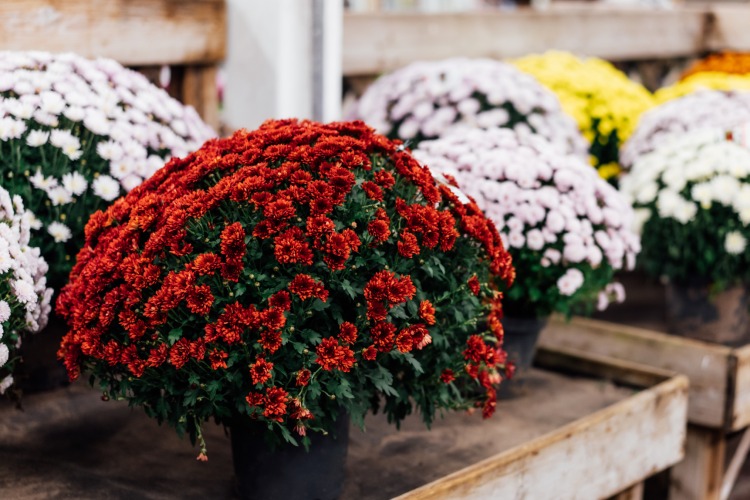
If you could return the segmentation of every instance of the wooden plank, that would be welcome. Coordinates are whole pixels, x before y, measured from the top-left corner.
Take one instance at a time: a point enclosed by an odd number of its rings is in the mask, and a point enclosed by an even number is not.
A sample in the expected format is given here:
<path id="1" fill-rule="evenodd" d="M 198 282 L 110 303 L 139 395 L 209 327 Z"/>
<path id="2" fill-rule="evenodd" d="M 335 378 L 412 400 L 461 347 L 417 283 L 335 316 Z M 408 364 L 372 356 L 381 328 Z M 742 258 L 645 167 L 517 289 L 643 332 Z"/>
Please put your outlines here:
<path id="1" fill-rule="evenodd" d="M 653 366 L 687 375 L 690 381 L 689 418 L 691 423 L 722 429 L 727 423 L 728 417 L 727 406 L 731 402 L 727 396 L 730 365 L 733 361 L 732 349 L 685 338 L 617 324 L 581 318 L 568 322 L 555 317 L 541 335 L 540 346 L 569 348 Z M 743 388 L 750 388 L 750 374 L 743 371 Z M 742 402 L 750 408 L 750 394 L 742 394 Z M 750 372 L 750 351 L 748 351 L 748 371 Z"/>
<path id="2" fill-rule="evenodd" d="M 345 75 L 366 75 L 390 71 L 415 61 L 440 59 L 459 56 L 505 58 L 553 49 L 564 50 L 616 60 L 650 59 L 693 55 L 702 52 L 705 47 L 704 32 L 708 17 L 704 8 L 689 7 L 661 10 L 642 8 L 596 8 L 590 3 L 559 7 L 553 6 L 548 10 L 520 9 L 512 12 L 498 11 L 429 14 L 419 13 L 390 13 L 346 14 L 344 20 L 344 40 L 343 69 Z"/>
<path id="3" fill-rule="evenodd" d="M 671 472 L 670 498 L 685 500 L 719 500 L 720 496 L 724 471 L 724 459 L 726 443 L 722 431 L 694 426 L 689 426 L 685 446 L 685 459 L 674 466 Z"/>
<path id="4" fill-rule="evenodd" d="M 750 450 L 750 429 L 744 429 L 741 440 L 729 464 L 722 480 L 721 493 L 721 500 L 728 500 L 730 496 L 740 472 Z"/>
<path id="5" fill-rule="evenodd" d="M 185 67 L 181 85 L 181 99 L 184 104 L 193 106 L 206 123 L 211 126 L 214 130 L 219 130 L 220 125 L 219 106 L 219 99 L 216 82 L 218 69 L 215 65 L 193 65 Z"/>
<path id="6" fill-rule="evenodd" d="M 3 0 L 0 4 L 0 50 L 45 50 L 58 52 L 71 51 L 89 57 L 110 57 L 126 65 L 213 63 L 223 60 L 226 49 L 226 11 L 225 0 Z"/>
<path id="7" fill-rule="evenodd" d="M 747 28 L 750 21 L 750 14 L 747 5 L 738 4 L 718 3 L 710 6 L 711 23 L 707 41 L 708 49 L 713 50 L 723 50 L 750 51 L 750 32 Z"/>
<path id="8" fill-rule="evenodd" d="M 627 489 L 612 497 L 611 500 L 642 500 L 644 492 L 644 482 L 639 482 L 639 483 L 630 488 Z"/>
<path id="9" fill-rule="evenodd" d="M 736 430 L 741 429 L 750 425 L 750 346 L 744 346 L 733 351 L 735 362 L 735 366 L 733 376 L 733 390 L 729 393 L 732 397 L 732 403 L 729 407 L 730 411 L 729 415 L 730 419 L 729 424 L 730 430 Z"/>
<path id="10" fill-rule="evenodd" d="M 679 375 L 660 384 L 539 438 L 476 464 L 399 497 L 403 500 L 431 499 L 510 498 L 604 498 L 617 494 L 623 485 L 634 484 L 682 459 L 687 411 L 687 378 Z"/>

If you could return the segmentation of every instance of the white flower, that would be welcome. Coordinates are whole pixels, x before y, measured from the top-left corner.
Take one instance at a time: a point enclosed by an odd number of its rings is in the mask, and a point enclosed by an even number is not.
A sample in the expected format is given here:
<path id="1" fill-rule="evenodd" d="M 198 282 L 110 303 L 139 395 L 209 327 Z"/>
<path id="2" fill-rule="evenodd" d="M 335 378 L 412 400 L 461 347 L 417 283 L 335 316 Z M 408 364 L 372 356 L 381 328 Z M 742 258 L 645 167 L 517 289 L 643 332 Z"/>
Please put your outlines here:
<path id="1" fill-rule="evenodd" d="M 584 279 L 584 274 L 578 269 L 572 268 L 567 270 L 565 274 L 557 280 L 557 286 L 561 295 L 568 296 L 572 295 L 583 285 Z"/>
<path id="2" fill-rule="evenodd" d="M 526 237 L 527 246 L 532 250 L 538 251 L 542 249 L 545 243 L 544 237 L 541 231 L 537 229 L 533 229 L 527 232 Z"/>
<path id="3" fill-rule="evenodd" d="M 55 187 L 47 191 L 47 194 L 53 206 L 65 205 L 73 201 L 71 194 L 66 188 L 62 187 Z"/>
<path id="4" fill-rule="evenodd" d="M 508 242 L 511 247 L 520 248 L 524 246 L 525 240 L 524 236 L 521 232 L 517 232 L 511 231 L 508 236 Z"/>
<path id="5" fill-rule="evenodd" d="M 11 385 L 12 387 L 14 380 L 12 375 L 8 375 L 1 381 L 0 382 L 0 395 L 4 394 Z"/>
<path id="6" fill-rule="evenodd" d="M 121 159 L 124 153 L 122 146 L 118 143 L 114 141 L 109 141 L 105 142 L 100 142 L 97 146 L 97 154 L 105 160 L 109 160 L 113 162 Z"/>
<path id="7" fill-rule="evenodd" d="M 729 254 L 736 255 L 740 254 L 744 252 L 747 244 L 747 241 L 743 235 L 737 231 L 731 231 L 726 234 L 724 245 L 725 249 Z"/>
<path id="8" fill-rule="evenodd" d="M 106 201 L 113 201 L 120 195 L 120 185 L 115 179 L 107 175 L 101 175 L 92 182 L 92 187 L 95 194 Z"/>
<path id="9" fill-rule="evenodd" d="M 88 184 L 84 176 L 77 172 L 70 172 L 63 175 L 62 180 L 62 184 L 65 189 L 72 194 L 76 196 L 80 196 L 86 191 Z"/>
<path id="10" fill-rule="evenodd" d="M 33 284 L 26 280 L 18 279 L 11 281 L 11 288 L 16 299 L 22 304 L 26 305 L 27 309 L 35 306 L 38 298 Z"/>
<path id="11" fill-rule="evenodd" d="M 1 367 L 6 364 L 9 358 L 9 350 L 6 344 L 0 343 L 0 367 Z M 1 391 L 0 393 L 1 393 L 5 391 Z"/>
<path id="12" fill-rule="evenodd" d="M 32 185 L 38 189 L 42 190 L 47 191 L 58 186 L 58 181 L 53 177 L 45 177 L 41 172 L 41 170 L 37 169 L 36 173 L 32 176 L 29 179 Z"/>
<path id="13" fill-rule="evenodd" d="M 9 304 L 4 300 L 0 300 L 0 323 L 3 323 L 10 319 L 11 311 Z"/>
<path id="14" fill-rule="evenodd" d="M 29 132 L 26 141 L 27 145 L 34 147 L 38 147 L 44 145 L 47 141 L 49 137 L 49 132 L 38 130 L 33 130 Z"/>
<path id="15" fill-rule="evenodd" d="M 75 147 L 80 147 L 80 143 L 78 139 L 68 130 L 56 129 L 51 132 L 50 143 L 58 148 L 63 149 L 66 145 L 73 144 L 77 146 Z"/>
<path id="16" fill-rule="evenodd" d="M 69 240 L 72 235 L 71 231 L 65 224 L 55 221 L 49 224 L 47 231 L 53 238 L 57 242 L 65 242 Z"/>

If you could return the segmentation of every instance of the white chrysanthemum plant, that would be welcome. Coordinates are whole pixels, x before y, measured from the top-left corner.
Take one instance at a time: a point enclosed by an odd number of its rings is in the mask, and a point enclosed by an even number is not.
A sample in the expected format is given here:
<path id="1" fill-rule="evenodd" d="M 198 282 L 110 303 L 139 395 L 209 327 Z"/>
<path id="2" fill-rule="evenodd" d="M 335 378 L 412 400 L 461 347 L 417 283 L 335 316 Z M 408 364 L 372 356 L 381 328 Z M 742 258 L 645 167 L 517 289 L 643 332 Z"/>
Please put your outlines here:
<path id="1" fill-rule="evenodd" d="M 558 145 L 562 150 L 588 158 L 588 145 L 573 119 L 564 112 L 555 94 L 541 85 L 535 78 L 506 63 L 488 59 L 470 59 L 459 58 L 430 62 L 417 62 L 381 77 L 367 89 L 350 114 L 349 118 L 362 120 L 390 138 L 404 140 L 411 147 L 415 147 L 423 140 L 435 139 L 458 130 L 474 128 L 510 128 L 522 135 L 537 134 Z"/>
<path id="2" fill-rule="evenodd" d="M 723 129 L 705 128 L 673 136 L 652 152 L 639 158 L 621 182 L 621 191 L 632 199 L 636 213 L 637 229 L 641 234 L 643 249 L 639 262 L 649 274 L 682 286 L 709 285 L 717 292 L 735 285 L 750 284 L 750 250 L 747 243 L 750 238 L 750 149 L 732 140 Z"/>
<path id="3" fill-rule="evenodd" d="M 83 229 L 90 215 L 140 184 L 173 156 L 182 157 L 195 150 L 215 134 L 199 117 L 193 108 L 184 106 L 147 80 L 144 76 L 108 59 L 89 60 L 73 54 L 53 54 L 41 52 L 0 52 L 0 184 L 13 194 L 21 196 L 26 207 L 37 216 L 31 223 L 31 244 L 40 248 L 50 267 L 48 279 L 56 288 L 65 282 L 76 253 L 83 243 Z"/>
<path id="4" fill-rule="evenodd" d="M 637 161 L 639 157 L 654 150 L 666 140 L 675 135 L 701 128 L 714 127 L 728 130 L 750 120 L 750 91 L 719 91 L 706 89 L 672 100 L 653 108 L 642 115 L 635 131 L 621 148 L 620 159 L 622 166 L 627 170 Z"/>
<path id="5" fill-rule="evenodd" d="M 13 371 L 18 360 L 18 352 L 24 335 L 37 332 L 45 326 L 51 309 L 50 303 L 53 291 L 46 286 L 47 265 L 38 248 L 29 246 L 30 224 L 34 217 L 31 212 L 24 210 L 23 203 L 19 196 L 11 197 L 7 191 L 0 187 L 0 395 L 4 394 L 13 384 Z"/>
<path id="6" fill-rule="evenodd" d="M 496 225 L 513 258 L 518 278 L 505 297 L 504 309 L 507 316 L 525 318 L 544 318 L 553 312 L 586 314 L 607 307 L 611 300 L 621 301 L 625 298 L 622 286 L 614 281 L 615 271 L 633 268 L 640 245 L 638 237 L 632 230 L 633 210 L 625 198 L 597 174 L 596 170 L 578 156 L 563 153 L 553 144 L 539 136 L 529 136 L 506 129 L 468 131 L 421 143 L 414 155 L 432 170 L 455 180 L 459 188 L 473 198 Z"/>

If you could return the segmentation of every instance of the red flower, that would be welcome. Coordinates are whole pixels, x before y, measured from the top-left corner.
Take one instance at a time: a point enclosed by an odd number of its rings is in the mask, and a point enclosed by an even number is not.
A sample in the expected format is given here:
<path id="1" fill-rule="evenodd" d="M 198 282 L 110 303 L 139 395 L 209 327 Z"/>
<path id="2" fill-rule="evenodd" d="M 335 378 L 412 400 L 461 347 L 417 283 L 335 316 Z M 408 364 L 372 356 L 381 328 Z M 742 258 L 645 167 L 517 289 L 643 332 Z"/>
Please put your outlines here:
<path id="1" fill-rule="evenodd" d="M 220 236 L 221 242 L 221 252 L 227 260 L 240 260 L 244 257 L 246 250 L 245 241 L 244 243 L 245 233 L 243 227 L 238 221 L 225 227 Z"/>
<path id="2" fill-rule="evenodd" d="M 370 329 L 370 333 L 374 346 L 381 352 L 390 352 L 392 349 L 395 336 L 396 328 L 393 324 L 385 322 L 378 322 Z"/>
<path id="3" fill-rule="evenodd" d="M 191 269 L 201 276 L 211 274 L 221 268 L 221 259 L 216 255 L 212 253 L 205 253 L 197 256 L 192 263 Z"/>
<path id="4" fill-rule="evenodd" d="M 273 363 L 267 361 L 263 358 L 259 357 L 254 364 L 250 367 L 250 372 L 253 384 L 257 385 L 262 384 L 269 380 L 272 377 Z"/>
<path id="5" fill-rule="evenodd" d="M 249 406 L 254 407 L 261 407 L 264 401 L 264 397 L 262 393 L 251 392 L 245 398 Z"/>
<path id="6" fill-rule="evenodd" d="M 305 239 L 303 231 L 297 227 L 293 227 L 274 238 L 274 254 L 277 261 L 281 264 L 295 264 L 312 265 L 313 261 L 313 255 L 308 243 Z"/>
<path id="7" fill-rule="evenodd" d="M 473 275 L 468 281 L 467 283 L 470 290 L 475 296 L 478 296 L 480 292 L 480 284 L 478 279 L 476 275 Z"/>
<path id="8" fill-rule="evenodd" d="M 468 348 L 463 351 L 464 358 L 477 364 L 480 363 L 486 359 L 489 350 L 487 345 L 479 335 L 471 335 L 466 343 Z"/>
<path id="9" fill-rule="evenodd" d="M 268 218 L 271 221 L 276 223 L 285 221 L 292 218 L 297 214 L 293 204 L 290 200 L 282 198 L 267 204 L 264 208 L 264 216 Z"/>
<path id="10" fill-rule="evenodd" d="M 258 341 L 264 349 L 272 353 L 276 352 L 281 346 L 282 341 L 281 337 L 281 333 L 278 331 L 265 331 L 261 333 L 259 341 Z"/>
<path id="11" fill-rule="evenodd" d="M 376 183 L 369 181 L 365 181 L 367 182 L 362 183 L 361 187 L 365 192 L 368 198 L 377 201 L 383 201 L 383 193 L 380 187 Z"/>
<path id="12" fill-rule="evenodd" d="M 321 283 L 314 280 L 311 276 L 304 274 L 299 274 L 290 282 L 288 287 L 289 291 L 297 295 L 300 299 L 305 300 L 314 297 L 326 302 L 328 297 L 328 292 Z"/>
<path id="13" fill-rule="evenodd" d="M 362 355 L 365 360 L 371 361 L 375 360 L 377 355 L 377 350 L 372 346 L 370 346 L 363 350 Z"/>
<path id="14" fill-rule="evenodd" d="M 389 237 L 391 233 L 389 226 L 389 221 L 380 219 L 376 219 L 369 223 L 367 227 L 367 231 L 374 239 L 376 243 L 380 243 L 386 241 Z"/>
<path id="15" fill-rule="evenodd" d="M 209 286 L 207 285 L 199 285 L 193 287 L 188 294 L 186 302 L 189 310 L 194 313 L 204 316 L 210 312 L 214 301 L 214 297 Z"/>
<path id="16" fill-rule="evenodd" d="M 385 170 L 379 170 L 374 174 L 375 182 L 383 188 L 388 189 L 395 185 L 395 179 L 391 173 Z"/>
<path id="17" fill-rule="evenodd" d="M 301 386 L 300 387 L 308 385 L 311 375 L 311 371 L 307 369 L 303 369 L 297 372 L 297 373 L 295 382 L 297 386 Z"/>
<path id="18" fill-rule="evenodd" d="M 356 326 L 352 323 L 348 322 L 343 322 L 340 327 L 339 339 L 344 343 L 348 344 L 352 344 L 356 343 L 358 331 Z"/>
<path id="19" fill-rule="evenodd" d="M 169 358 L 170 363 L 177 369 L 181 369 L 187 362 L 190 356 L 190 344 L 188 340 L 184 338 L 180 338 L 170 349 Z"/>
<path id="20" fill-rule="evenodd" d="M 403 230 L 400 235 L 400 239 L 397 244 L 398 253 L 405 258 L 410 258 L 417 255 L 421 252 L 416 236 L 407 230 Z"/>
<path id="21" fill-rule="evenodd" d="M 265 417 L 275 421 L 282 422 L 287 410 L 287 404 L 288 394 L 284 389 L 276 387 L 269 387 L 263 399 L 263 404 L 265 408 L 263 413 Z"/>
<path id="22" fill-rule="evenodd" d="M 285 317 L 282 309 L 276 308 L 270 308 L 260 313 L 260 321 L 263 326 L 270 330 L 280 330 L 285 326 L 286 322 L 286 317 Z"/>
<path id="23" fill-rule="evenodd" d="M 497 394 L 495 388 L 488 388 L 487 391 L 487 397 L 485 401 L 483 406 L 482 413 L 484 419 L 490 418 L 496 411 L 497 399 Z"/>
<path id="24" fill-rule="evenodd" d="M 228 357 L 228 353 L 214 348 L 209 353 L 209 359 L 211 366 L 212 370 L 217 370 L 220 368 L 227 368 L 226 360 Z"/>
<path id="25" fill-rule="evenodd" d="M 349 372 L 355 362 L 352 350 L 345 346 L 340 346 L 334 337 L 330 337 L 322 340 L 316 351 L 317 357 L 316 361 L 324 370 L 329 371 L 335 369 L 345 372 Z"/>
<path id="26" fill-rule="evenodd" d="M 206 347 L 204 339 L 200 338 L 191 342 L 189 348 L 191 357 L 199 361 L 201 361 L 205 356 L 206 351 Z"/>
<path id="27" fill-rule="evenodd" d="M 416 290 L 409 276 L 404 276 L 398 279 L 395 278 L 395 274 L 389 271 L 384 270 L 376 273 L 369 281 L 364 290 L 364 293 L 368 308 L 367 317 L 372 320 L 383 320 L 387 311 L 386 307 L 395 305 L 405 302 L 413 297 L 416 292 Z"/>
<path id="28" fill-rule="evenodd" d="M 146 366 L 154 368 L 161 366 L 166 360 L 168 355 L 169 350 L 166 344 L 159 344 L 159 346 L 150 350 L 148 358 L 146 362 Z"/>
<path id="29" fill-rule="evenodd" d="M 456 376 L 455 378 L 454 372 L 450 369 L 444 369 L 441 374 L 440 376 L 440 380 L 444 383 L 448 384 L 455 380 Z"/>
<path id="30" fill-rule="evenodd" d="M 285 311 L 289 311 L 291 307 L 291 301 L 289 293 L 285 291 L 279 291 L 271 296 L 268 300 L 269 306 L 280 309 Z"/>
<path id="31" fill-rule="evenodd" d="M 420 301 L 419 310 L 419 316 L 424 320 L 427 325 L 433 325 L 436 323 L 435 314 L 436 312 L 434 307 L 431 302 L 427 300 Z"/>

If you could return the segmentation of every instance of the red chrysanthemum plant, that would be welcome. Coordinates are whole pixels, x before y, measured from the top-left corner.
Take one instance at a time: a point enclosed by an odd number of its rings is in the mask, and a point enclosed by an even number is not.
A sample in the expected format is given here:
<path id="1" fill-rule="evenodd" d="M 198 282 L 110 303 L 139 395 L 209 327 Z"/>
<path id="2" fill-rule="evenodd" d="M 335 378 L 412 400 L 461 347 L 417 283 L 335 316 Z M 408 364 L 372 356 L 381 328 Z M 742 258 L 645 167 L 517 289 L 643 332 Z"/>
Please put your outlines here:
<path id="1" fill-rule="evenodd" d="M 270 121 L 254 132 L 240 131 L 230 138 L 210 141 L 188 158 L 173 161 L 104 212 L 95 213 L 86 227 L 86 243 L 57 305 L 70 327 L 58 353 L 73 380 L 88 371 L 107 396 L 144 407 L 148 414 L 201 442 L 201 424 L 212 417 L 224 425 L 250 418 L 268 423 L 269 435 L 292 442 L 311 431 L 327 432 L 343 410 L 361 425 L 368 410 L 381 408 L 396 423 L 417 408 L 428 425 L 439 410 L 481 407 L 485 418 L 494 414 L 497 385 L 505 374 L 505 354 L 502 350 L 501 297 L 515 273 L 495 227 L 474 204 L 463 204 L 449 186 L 441 184 L 400 145 L 379 135 L 360 122 L 323 125 L 311 122 Z"/>

